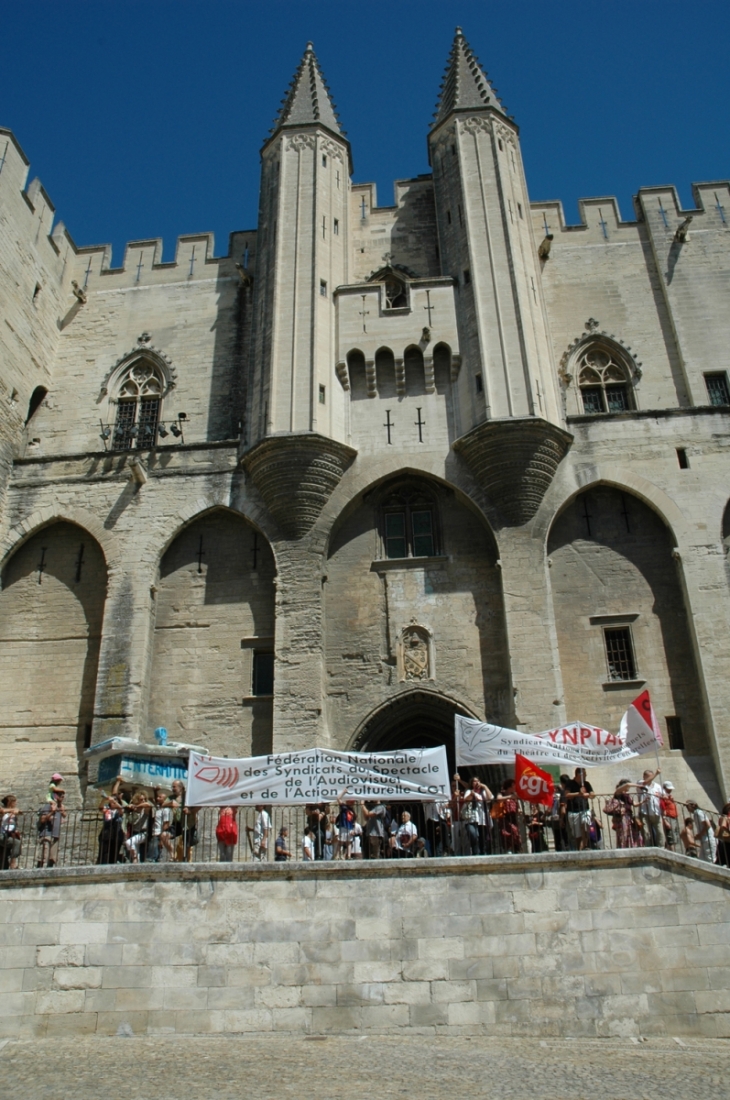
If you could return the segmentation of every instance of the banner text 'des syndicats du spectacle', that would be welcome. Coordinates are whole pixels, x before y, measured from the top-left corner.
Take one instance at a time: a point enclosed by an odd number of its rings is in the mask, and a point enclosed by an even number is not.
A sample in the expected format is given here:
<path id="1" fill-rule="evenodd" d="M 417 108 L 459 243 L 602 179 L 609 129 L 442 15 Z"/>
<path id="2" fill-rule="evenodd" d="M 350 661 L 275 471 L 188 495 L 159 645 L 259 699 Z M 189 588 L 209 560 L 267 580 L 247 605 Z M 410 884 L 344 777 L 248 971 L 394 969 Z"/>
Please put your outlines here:
<path id="1" fill-rule="evenodd" d="M 299 804 L 332 801 L 344 794 L 347 799 L 378 800 L 432 801 L 449 798 L 449 774 L 445 747 L 408 750 L 390 753 L 361 753 L 316 749 L 240 759 L 214 758 L 191 752 L 188 779 L 187 801 L 189 806 L 273 804 Z"/>

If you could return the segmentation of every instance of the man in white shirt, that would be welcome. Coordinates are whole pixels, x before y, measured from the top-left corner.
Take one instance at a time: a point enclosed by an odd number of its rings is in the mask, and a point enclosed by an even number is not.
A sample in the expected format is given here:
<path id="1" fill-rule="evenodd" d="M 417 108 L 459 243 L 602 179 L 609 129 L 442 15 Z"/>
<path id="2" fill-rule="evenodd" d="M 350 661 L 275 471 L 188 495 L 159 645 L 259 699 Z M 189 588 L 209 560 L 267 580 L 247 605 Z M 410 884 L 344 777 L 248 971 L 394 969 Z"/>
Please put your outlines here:
<path id="1" fill-rule="evenodd" d="M 302 842 L 302 855 L 304 861 L 314 861 L 315 857 L 314 832 L 311 828 L 307 828 L 304 834 Z"/>
<path id="2" fill-rule="evenodd" d="M 646 846 L 664 847 L 664 837 L 661 825 L 661 800 L 663 793 L 661 786 L 655 781 L 661 770 L 657 768 L 654 772 L 646 769 L 643 773 L 643 778 L 641 783 L 637 785 L 638 806 L 644 834 L 644 841 Z"/>
<path id="3" fill-rule="evenodd" d="M 256 815 L 253 827 L 248 825 L 246 827 L 250 840 L 252 835 L 252 857 L 254 861 L 264 861 L 268 859 L 269 838 L 271 831 L 271 818 L 263 805 L 255 806 Z"/>
<path id="4" fill-rule="evenodd" d="M 406 810 L 401 814 L 401 824 L 397 830 L 395 836 L 395 846 L 394 855 L 398 858 L 402 858 L 412 856 L 415 851 L 415 844 L 418 834 L 415 825 L 411 822 L 410 815 Z"/>
<path id="5" fill-rule="evenodd" d="M 692 815 L 694 837 L 699 849 L 699 858 L 705 862 L 714 863 L 717 849 L 717 843 L 711 821 L 705 811 L 699 808 L 696 802 L 690 800 L 686 802 L 687 811 Z"/>

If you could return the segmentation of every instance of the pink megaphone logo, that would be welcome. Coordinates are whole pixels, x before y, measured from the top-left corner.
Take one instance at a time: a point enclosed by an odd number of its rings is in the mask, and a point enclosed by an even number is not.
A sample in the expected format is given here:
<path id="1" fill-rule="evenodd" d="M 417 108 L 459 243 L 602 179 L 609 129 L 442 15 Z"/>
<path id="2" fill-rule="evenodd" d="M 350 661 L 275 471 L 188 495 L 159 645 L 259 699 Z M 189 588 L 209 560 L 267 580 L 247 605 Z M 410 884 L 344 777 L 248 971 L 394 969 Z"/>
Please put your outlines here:
<path id="1" fill-rule="evenodd" d="M 235 786 L 239 779 L 239 773 L 237 768 L 232 766 L 208 765 L 201 765 L 195 775 L 195 778 L 205 783 L 214 784 L 226 788 L 231 788 Z"/>

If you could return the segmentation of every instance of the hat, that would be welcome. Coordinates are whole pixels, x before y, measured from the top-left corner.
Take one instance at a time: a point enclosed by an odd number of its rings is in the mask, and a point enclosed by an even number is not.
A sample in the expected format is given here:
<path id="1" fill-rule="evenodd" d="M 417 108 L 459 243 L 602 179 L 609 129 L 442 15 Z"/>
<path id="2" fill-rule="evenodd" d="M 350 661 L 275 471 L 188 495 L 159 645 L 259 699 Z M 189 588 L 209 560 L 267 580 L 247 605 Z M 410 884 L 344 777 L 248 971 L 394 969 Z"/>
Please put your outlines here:
<path id="1" fill-rule="evenodd" d="M 666 781 L 663 785 L 664 789 L 667 790 L 674 790 L 674 784 L 669 781 Z"/>
<path id="2" fill-rule="evenodd" d="M 63 782 L 63 776 L 58 773 L 54 773 L 50 779 L 54 782 Z"/>

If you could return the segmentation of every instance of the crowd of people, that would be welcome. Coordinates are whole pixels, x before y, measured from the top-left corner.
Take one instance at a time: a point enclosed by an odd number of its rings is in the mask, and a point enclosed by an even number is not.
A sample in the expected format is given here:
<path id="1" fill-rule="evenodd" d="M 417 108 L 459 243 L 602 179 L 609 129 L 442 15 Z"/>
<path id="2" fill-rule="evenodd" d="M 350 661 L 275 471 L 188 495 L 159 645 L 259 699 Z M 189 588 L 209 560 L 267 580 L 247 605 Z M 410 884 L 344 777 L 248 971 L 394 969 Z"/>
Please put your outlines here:
<path id="1" fill-rule="evenodd" d="M 561 775 L 550 805 L 535 805 L 519 800 L 513 779 L 505 779 L 496 795 L 477 776 L 466 783 L 458 773 L 453 777 L 449 800 L 409 804 L 354 800 L 345 788 L 334 806 L 327 803 L 305 806 L 302 836 L 290 837 L 290 826 L 284 821 L 275 836 L 269 807 L 256 805 L 252 822 L 246 821 L 239 832 L 240 807 L 225 806 L 217 810 L 215 833 L 218 861 L 232 862 L 245 836 L 245 853 L 258 862 L 270 860 L 272 848 L 274 862 L 420 858 L 458 856 L 616 848 L 661 847 L 730 868 L 730 803 L 724 806 L 717 822 L 694 802 L 676 803 L 672 782 L 659 783 L 660 769 L 646 771 L 638 784 L 621 778 L 610 797 L 596 795 L 582 768 L 576 768 L 573 776 Z M 193 861 L 198 843 L 199 808 L 187 806 L 185 784 L 174 780 L 169 791 L 126 790 L 119 778 L 108 794 L 103 791 L 99 807 L 100 827 L 96 843 L 96 864 L 179 862 Z M 24 840 L 35 842 L 35 866 L 52 867 L 58 862 L 61 837 L 68 814 L 62 775 L 53 773 L 45 801 L 35 815 L 35 837 L 24 835 L 17 798 L 11 793 L 2 798 L 0 810 L 0 869 L 17 869 Z M 614 836 L 607 844 L 604 829 L 612 829 Z"/>

